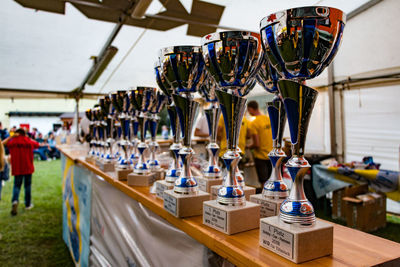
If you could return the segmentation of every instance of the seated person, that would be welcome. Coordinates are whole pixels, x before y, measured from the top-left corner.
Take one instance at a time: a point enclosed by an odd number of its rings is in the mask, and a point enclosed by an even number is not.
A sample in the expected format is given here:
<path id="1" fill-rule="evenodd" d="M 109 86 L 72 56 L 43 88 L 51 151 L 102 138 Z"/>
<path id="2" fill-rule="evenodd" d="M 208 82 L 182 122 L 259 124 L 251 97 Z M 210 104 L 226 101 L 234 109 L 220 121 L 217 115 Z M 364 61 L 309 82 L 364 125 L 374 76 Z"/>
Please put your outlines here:
<path id="1" fill-rule="evenodd" d="M 40 133 L 39 132 L 37 139 L 36 137 L 36 142 L 40 143 L 39 144 L 39 148 L 35 149 L 34 152 L 34 153 L 39 155 L 41 160 L 47 160 L 47 156 L 49 152 L 49 146 L 45 141 L 43 138 L 43 135 Z"/>
<path id="2" fill-rule="evenodd" d="M 47 140 L 49 150 L 48 154 L 50 158 L 60 158 L 60 153 L 56 147 L 56 141 L 53 133 L 51 131 Z"/>

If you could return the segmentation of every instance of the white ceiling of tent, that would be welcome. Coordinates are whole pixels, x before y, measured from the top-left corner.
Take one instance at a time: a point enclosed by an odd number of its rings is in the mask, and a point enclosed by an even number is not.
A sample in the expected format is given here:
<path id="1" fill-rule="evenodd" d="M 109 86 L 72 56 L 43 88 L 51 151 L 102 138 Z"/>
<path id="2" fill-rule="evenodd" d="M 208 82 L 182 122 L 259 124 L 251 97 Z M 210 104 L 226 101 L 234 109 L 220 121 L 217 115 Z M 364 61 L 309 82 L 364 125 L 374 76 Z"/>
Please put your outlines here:
<path id="1" fill-rule="evenodd" d="M 96 20 L 88 19 L 71 5 L 66 4 L 66 14 L 62 15 L 25 8 L 11 0 L 0 1 L 0 88 L 31 89 L 55 91 L 69 91 L 79 86 L 86 75 L 92 64 L 90 57 L 98 54 L 113 29 L 115 24 Z M 132 86 L 141 85 L 156 86 L 153 75 L 153 68 L 159 48 L 180 44 L 199 44 L 200 38 L 186 35 L 186 25 L 165 32 L 150 30 L 129 26 L 124 26 L 113 43 L 119 50 L 115 56 L 94 86 L 85 86 L 85 92 L 107 92 L 118 89 L 125 89 Z M 226 6 L 219 25 L 257 31 L 259 22 L 262 18 L 272 12 L 296 6 L 315 5 L 325 5 L 339 8 L 348 13 L 369 0 L 319 0 L 303 0 L 299 1 L 287 0 L 274 1 L 258 0 L 209 0 L 208 2 Z M 163 7 L 157 0 L 153 1 L 146 13 L 158 13 Z M 191 9 L 192 0 L 181 0 L 187 10 Z"/>

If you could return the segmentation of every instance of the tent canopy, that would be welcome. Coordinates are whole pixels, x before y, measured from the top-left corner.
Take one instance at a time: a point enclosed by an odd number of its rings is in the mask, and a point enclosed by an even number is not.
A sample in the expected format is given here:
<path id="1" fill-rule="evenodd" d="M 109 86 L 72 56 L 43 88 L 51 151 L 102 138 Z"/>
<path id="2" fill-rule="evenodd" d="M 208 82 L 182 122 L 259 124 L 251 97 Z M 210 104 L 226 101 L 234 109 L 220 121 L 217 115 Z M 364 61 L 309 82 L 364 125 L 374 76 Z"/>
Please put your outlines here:
<path id="1" fill-rule="evenodd" d="M 0 2 L 0 33 L 2 37 L 0 41 L 0 89 L 13 89 L 36 90 L 54 92 L 69 92 L 79 87 L 93 65 L 92 56 L 97 56 L 107 41 L 121 15 L 132 3 L 126 0 L 110 1 L 81 0 L 59 1 L 38 0 L 34 1 L 17 0 L 15 1 L 8 0 Z M 200 45 L 200 35 L 208 31 L 215 31 L 214 25 L 220 25 L 220 28 L 231 28 L 258 31 L 259 21 L 272 12 L 297 6 L 318 5 L 326 5 L 339 8 L 348 13 L 365 4 L 368 0 L 338 0 L 333 2 L 326 0 L 303 0 L 294 2 L 290 0 L 272 1 L 259 0 L 247 1 L 241 0 L 214 0 L 210 1 L 188 0 L 153 0 L 145 11 L 146 17 L 142 19 L 134 19 L 129 16 L 124 25 L 111 43 L 118 51 L 94 85 L 85 85 L 85 93 L 106 93 L 113 90 L 124 89 L 137 85 L 156 86 L 153 74 L 153 68 L 159 49 L 166 46 L 186 44 L 191 45 Z M 172 19 L 166 20 L 162 18 L 169 15 Z M 205 19 L 203 14 L 208 14 Z"/>

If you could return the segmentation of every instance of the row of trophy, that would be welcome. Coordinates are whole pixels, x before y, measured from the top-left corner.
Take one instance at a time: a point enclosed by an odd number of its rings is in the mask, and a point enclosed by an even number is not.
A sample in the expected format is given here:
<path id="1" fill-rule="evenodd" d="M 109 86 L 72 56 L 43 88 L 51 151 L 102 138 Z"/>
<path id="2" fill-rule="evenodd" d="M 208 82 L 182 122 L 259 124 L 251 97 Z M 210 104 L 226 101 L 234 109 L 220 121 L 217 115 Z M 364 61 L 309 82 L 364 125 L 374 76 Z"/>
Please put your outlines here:
<path id="1" fill-rule="evenodd" d="M 203 224 L 225 233 L 232 234 L 260 227 L 260 245 L 288 259 L 297 263 L 331 254 L 333 245 L 333 225 L 317 219 L 312 205 L 306 198 L 303 186 L 304 176 L 311 166 L 304 157 L 306 136 L 313 108 L 318 94 L 316 90 L 305 85 L 305 81 L 319 75 L 331 62 L 339 49 L 346 18 L 342 11 L 331 7 L 310 6 L 273 13 L 261 20 L 259 33 L 240 31 L 225 31 L 208 34 L 201 39 L 201 46 L 174 46 L 161 49 L 155 67 L 156 81 L 162 93 L 153 88 L 138 88 L 128 92 L 120 91 L 100 99 L 99 106 L 94 108 L 88 115 L 92 122 L 91 131 L 94 138 L 91 142 L 90 155 L 102 157 L 107 161 L 119 153 L 118 168 L 128 169 L 138 150 L 139 156 L 133 172 L 141 178 L 148 173 L 148 169 L 157 167 L 155 137 L 158 119 L 157 115 L 166 103 L 174 137 L 170 149 L 173 161 L 166 173 L 165 180 L 156 181 L 156 192 L 164 201 L 164 208 L 176 217 L 203 215 Z M 237 144 L 247 101 L 245 97 L 257 82 L 275 97 L 266 105 L 271 125 L 273 146 L 269 156 L 273 169 L 271 176 L 264 186 L 262 194 L 246 193 L 246 187 L 238 166 L 242 152 Z M 191 143 L 194 122 L 199 110 L 199 104 L 194 98 L 195 93 L 200 94 L 208 104 L 204 111 L 209 126 L 208 163 L 201 176 L 194 177 L 191 164 L 194 153 Z M 285 164 L 293 181 L 291 192 L 282 179 L 281 166 L 287 157 L 282 149 L 282 138 L 286 121 L 288 122 L 292 146 L 291 156 Z M 217 126 L 221 113 L 224 121 L 228 149 L 222 157 L 226 172 L 222 171 L 218 161 L 219 147 L 216 141 Z M 144 159 L 146 124 L 149 128 L 153 139 L 149 142 L 151 154 L 149 162 Z M 109 121 L 118 120 L 119 150 L 112 155 L 113 126 L 118 125 Z M 210 201 L 213 187 L 217 189 L 216 198 Z M 138 124 L 140 129 L 140 143 L 136 136 Z"/>

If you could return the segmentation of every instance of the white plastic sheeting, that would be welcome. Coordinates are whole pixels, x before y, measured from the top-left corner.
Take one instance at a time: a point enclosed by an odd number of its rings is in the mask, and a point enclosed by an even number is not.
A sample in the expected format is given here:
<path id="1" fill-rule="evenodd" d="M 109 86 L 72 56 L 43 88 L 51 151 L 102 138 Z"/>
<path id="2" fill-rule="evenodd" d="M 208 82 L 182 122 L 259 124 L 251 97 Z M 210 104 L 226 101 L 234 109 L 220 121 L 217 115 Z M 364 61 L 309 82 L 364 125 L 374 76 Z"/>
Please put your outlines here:
<path id="1" fill-rule="evenodd" d="M 172 266 L 176 267 L 197 266 L 209 266 L 209 258 L 211 255 L 211 262 L 216 256 L 221 263 L 222 259 L 209 251 L 206 247 L 190 237 L 185 233 L 170 224 L 163 219 L 146 208 L 141 204 L 115 188 L 98 176 L 92 180 L 92 214 L 91 223 L 92 227 L 91 240 L 91 265 L 96 266 Z"/>
<path id="2" fill-rule="evenodd" d="M 346 91 L 344 93 L 345 125 L 345 149 L 346 161 L 360 161 L 365 156 L 369 155 L 373 156 L 375 162 L 382 163 L 381 169 L 395 170 L 399 170 L 400 125 L 400 101 L 400 85 L 395 86 L 379 87 L 375 88 Z"/>

